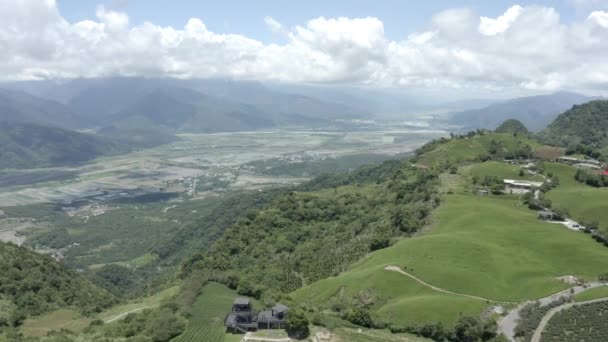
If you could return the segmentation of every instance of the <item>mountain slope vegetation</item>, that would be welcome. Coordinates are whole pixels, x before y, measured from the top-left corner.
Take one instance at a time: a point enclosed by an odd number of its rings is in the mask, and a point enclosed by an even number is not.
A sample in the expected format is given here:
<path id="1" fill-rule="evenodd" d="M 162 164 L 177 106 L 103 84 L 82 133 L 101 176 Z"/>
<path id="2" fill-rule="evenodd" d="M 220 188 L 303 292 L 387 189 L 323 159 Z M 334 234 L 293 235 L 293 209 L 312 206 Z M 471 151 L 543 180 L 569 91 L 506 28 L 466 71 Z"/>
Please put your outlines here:
<path id="1" fill-rule="evenodd" d="M 561 114 L 555 121 L 539 134 L 540 139 L 544 142 L 552 145 L 570 147 L 578 145 L 585 145 L 593 149 L 601 149 L 608 146 L 608 101 L 604 100 L 597 100 L 585 104 L 573 106 L 571 109 Z"/>
<path id="2" fill-rule="evenodd" d="M 44 167 L 78 163 L 90 160 L 99 156 L 128 152 L 129 147 L 95 135 L 80 133 L 59 128 L 43 126 L 32 124 L 20 124 L 0 123 L 0 168 L 27 168 Z"/>
<path id="3" fill-rule="evenodd" d="M 96 287 L 77 273 L 62 266 L 50 257 L 41 255 L 27 249 L 8 243 L 0 242 L 0 306 L 4 307 L 0 315 L 0 326 L 10 325 L 15 326 L 21 324 L 26 317 L 33 315 L 38 315 L 51 310 L 64 307 L 72 307 L 87 313 L 97 312 L 115 302 L 114 297 L 107 292 Z"/>

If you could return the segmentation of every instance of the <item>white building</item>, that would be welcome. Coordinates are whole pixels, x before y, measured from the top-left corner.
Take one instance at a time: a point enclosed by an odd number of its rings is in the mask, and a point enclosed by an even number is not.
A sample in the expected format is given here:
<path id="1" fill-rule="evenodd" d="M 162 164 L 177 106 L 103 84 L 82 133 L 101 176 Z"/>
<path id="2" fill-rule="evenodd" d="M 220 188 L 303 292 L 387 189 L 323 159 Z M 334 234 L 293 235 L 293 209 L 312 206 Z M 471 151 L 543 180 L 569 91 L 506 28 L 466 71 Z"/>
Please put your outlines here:
<path id="1" fill-rule="evenodd" d="M 505 185 L 505 193 L 512 194 L 522 194 L 529 193 L 533 189 L 541 187 L 543 183 L 541 182 L 535 182 L 524 180 L 518 180 L 504 179 L 503 181 Z"/>

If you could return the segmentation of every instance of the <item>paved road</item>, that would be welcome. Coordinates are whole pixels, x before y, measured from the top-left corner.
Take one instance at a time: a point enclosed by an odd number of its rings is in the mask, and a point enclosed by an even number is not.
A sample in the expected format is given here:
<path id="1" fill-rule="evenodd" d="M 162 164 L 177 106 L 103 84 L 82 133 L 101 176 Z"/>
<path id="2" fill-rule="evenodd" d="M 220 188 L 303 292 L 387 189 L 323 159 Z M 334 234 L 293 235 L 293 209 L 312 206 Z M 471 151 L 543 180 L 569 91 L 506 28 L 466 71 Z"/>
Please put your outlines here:
<path id="1" fill-rule="evenodd" d="M 503 303 L 514 304 L 518 302 L 499 301 L 492 299 L 461 293 L 451 291 L 440 288 L 427 283 L 415 276 L 402 270 L 399 266 L 385 266 L 385 270 L 397 272 L 404 275 L 409 277 L 424 286 L 430 288 L 435 291 L 453 295 L 467 297 L 469 298 L 498 303 Z"/>
<path id="2" fill-rule="evenodd" d="M 568 303 L 557 307 L 550 310 L 543 318 L 539 324 L 532 337 L 531 342 L 540 342 L 542 333 L 544 330 L 547 324 L 554 315 L 562 310 L 570 308 L 576 305 L 592 304 L 592 303 L 608 301 L 608 298 L 601 298 L 582 302 L 574 303 Z"/>
<path id="3" fill-rule="evenodd" d="M 520 318 L 520 310 L 526 305 L 534 301 L 528 301 L 523 303 L 522 303 L 508 313 L 503 319 L 498 322 L 499 333 L 502 333 L 510 341 L 516 341 L 515 336 L 515 328 Z M 594 282 L 586 284 L 586 287 L 580 286 L 576 286 L 574 287 L 537 300 L 541 306 L 545 306 L 564 297 L 568 297 L 596 287 L 608 285 L 608 284 L 601 282 Z M 572 288 L 573 294 L 571 291 Z"/>

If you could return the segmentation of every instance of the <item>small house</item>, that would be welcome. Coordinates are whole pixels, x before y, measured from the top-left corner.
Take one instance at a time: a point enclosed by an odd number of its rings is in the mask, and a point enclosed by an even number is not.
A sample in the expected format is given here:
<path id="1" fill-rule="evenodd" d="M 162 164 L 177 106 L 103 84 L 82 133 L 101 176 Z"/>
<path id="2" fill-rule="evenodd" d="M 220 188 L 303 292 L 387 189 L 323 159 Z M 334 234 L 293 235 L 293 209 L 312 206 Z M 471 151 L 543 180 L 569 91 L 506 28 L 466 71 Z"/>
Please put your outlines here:
<path id="1" fill-rule="evenodd" d="M 482 197 L 487 196 L 489 195 L 490 191 L 486 189 L 478 189 L 477 192 L 478 195 Z"/>
<path id="2" fill-rule="evenodd" d="M 238 331 L 244 333 L 248 331 L 262 329 L 282 329 L 287 328 L 287 319 L 289 308 L 282 304 L 278 303 L 272 308 L 257 312 L 253 307 L 249 298 L 239 297 L 233 302 L 232 311 L 226 315 L 224 325 L 229 329 L 236 333 Z"/>

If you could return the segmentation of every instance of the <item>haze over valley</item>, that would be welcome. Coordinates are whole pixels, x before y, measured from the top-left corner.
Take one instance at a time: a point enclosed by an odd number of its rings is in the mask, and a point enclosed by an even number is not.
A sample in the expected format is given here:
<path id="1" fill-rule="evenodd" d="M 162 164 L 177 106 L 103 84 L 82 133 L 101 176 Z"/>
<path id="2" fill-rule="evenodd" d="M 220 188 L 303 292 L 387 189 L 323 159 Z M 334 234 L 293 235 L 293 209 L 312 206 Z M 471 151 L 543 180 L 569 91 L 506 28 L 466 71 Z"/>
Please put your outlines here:
<path id="1" fill-rule="evenodd" d="M 592 0 L 459 2 L 335 1 L 282 2 L 273 0 L 212 2 L 0 0 L 0 342 L 297 342 L 608 342 L 608 77 L 608 3 Z"/>

